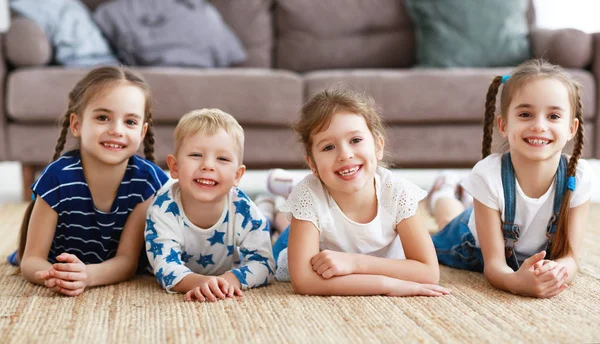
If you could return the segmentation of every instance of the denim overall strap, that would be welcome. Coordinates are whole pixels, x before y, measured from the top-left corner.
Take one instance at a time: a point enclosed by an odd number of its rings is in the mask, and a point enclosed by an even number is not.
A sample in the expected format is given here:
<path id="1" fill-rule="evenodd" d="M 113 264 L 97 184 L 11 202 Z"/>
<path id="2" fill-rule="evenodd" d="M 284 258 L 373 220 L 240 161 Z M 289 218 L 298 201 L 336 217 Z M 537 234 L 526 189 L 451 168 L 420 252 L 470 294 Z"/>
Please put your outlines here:
<path id="1" fill-rule="evenodd" d="M 561 157 L 556 174 L 555 181 L 556 179 L 555 187 L 555 191 L 552 216 L 549 221 L 546 234 L 548 241 L 546 248 L 547 253 L 549 257 L 549 251 L 551 248 L 553 238 L 556 231 L 557 222 L 560 211 L 562 200 L 567 189 L 567 167 L 568 163 L 567 159 L 565 155 L 561 155 Z"/>
<path id="2" fill-rule="evenodd" d="M 520 267 L 514 249 L 515 244 L 519 239 L 520 229 L 518 225 L 514 224 L 516 201 L 516 178 L 510 155 L 510 153 L 506 153 L 502 156 L 501 167 L 501 174 L 503 187 L 505 208 L 504 206 L 504 220 L 502 223 L 502 230 L 505 243 L 505 252 L 507 264 L 515 271 Z"/>

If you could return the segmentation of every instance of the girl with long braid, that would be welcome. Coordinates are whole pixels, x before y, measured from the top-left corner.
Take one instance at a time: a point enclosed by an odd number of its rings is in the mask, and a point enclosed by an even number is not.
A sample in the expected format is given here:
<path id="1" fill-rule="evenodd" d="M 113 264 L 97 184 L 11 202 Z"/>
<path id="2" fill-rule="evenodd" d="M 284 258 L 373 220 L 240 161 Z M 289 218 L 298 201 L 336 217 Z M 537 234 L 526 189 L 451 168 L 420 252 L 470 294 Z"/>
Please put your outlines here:
<path id="1" fill-rule="evenodd" d="M 578 256 L 585 227 L 593 185 L 593 171 L 586 161 L 580 159 L 584 142 L 584 133 L 580 85 L 559 67 L 540 60 L 530 60 L 518 66 L 510 76 L 498 76 L 494 78 L 487 93 L 482 153 L 483 159 L 479 161 L 461 185 L 473 198 L 473 208 L 467 208 L 455 197 L 456 183 L 452 184 L 447 175 L 437 182 L 430 196 L 430 207 L 442 230 L 432 237 L 440 263 L 457 268 L 483 272 L 486 278 L 494 287 L 521 295 L 545 298 L 559 294 L 573 281 L 578 269 Z M 508 152 L 501 154 L 491 154 L 492 135 L 495 120 L 500 134 L 508 140 Z M 563 147 L 574 138 L 574 148 L 570 157 L 563 154 Z M 500 113 L 496 118 L 496 95 L 502 85 Z"/>
<path id="2" fill-rule="evenodd" d="M 152 127 L 150 88 L 140 76 L 124 68 L 108 66 L 94 69 L 78 82 L 69 94 L 68 108 L 62 119 L 62 128 L 52 161 L 31 187 L 34 199 L 27 210 L 21 228 L 19 249 L 9 257 L 9 262 L 20 267 L 23 275 L 27 280 L 47 287 L 56 292 L 71 296 L 79 295 L 88 287 L 111 284 L 125 280 L 148 264 L 142 249 L 146 211 L 155 193 L 169 179 L 154 162 L 154 133 Z M 62 154 L 69 130 L 79 141 L 79 148 Z M 146 160 L 135 155 L 143 141 Z"/>

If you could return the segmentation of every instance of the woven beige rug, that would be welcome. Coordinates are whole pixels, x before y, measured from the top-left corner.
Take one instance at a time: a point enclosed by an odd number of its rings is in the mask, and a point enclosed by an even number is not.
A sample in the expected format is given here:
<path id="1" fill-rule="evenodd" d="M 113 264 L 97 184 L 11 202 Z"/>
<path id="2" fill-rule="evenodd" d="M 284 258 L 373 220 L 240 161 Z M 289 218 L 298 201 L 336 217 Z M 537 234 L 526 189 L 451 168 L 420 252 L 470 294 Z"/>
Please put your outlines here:
<path id="1" fill-rule="evenodd" d="M 391 342 L 476 342 L 552 342 L 600 342 L 600 205 L 592 205 L 581 261 L 581 271 L 573 285 L 553 299 L 541 300 L 516 296 L 491 288 L 481 274 L 441 267 L 441 284 L 452 289 L 452 295 L 436 298 L 419 297 L 405 298 L 379 297 L 310 297 L 294 295 L 289 284 L 281 283 L 245 292 L 243 299 L 222 301 L 215 303 L 190 303 L 183 301 L 182 295 L 167 295 L 151 277 L 139 277 L 117 285 L 94 288 L 75 298 L 60 296 L 25 281 L 5 261 L 5 257 L 15 246 L 23 205 L 6 205 L 0 207 L 0 343 L 159 343 L 284 342 L 332 343 Z"/>

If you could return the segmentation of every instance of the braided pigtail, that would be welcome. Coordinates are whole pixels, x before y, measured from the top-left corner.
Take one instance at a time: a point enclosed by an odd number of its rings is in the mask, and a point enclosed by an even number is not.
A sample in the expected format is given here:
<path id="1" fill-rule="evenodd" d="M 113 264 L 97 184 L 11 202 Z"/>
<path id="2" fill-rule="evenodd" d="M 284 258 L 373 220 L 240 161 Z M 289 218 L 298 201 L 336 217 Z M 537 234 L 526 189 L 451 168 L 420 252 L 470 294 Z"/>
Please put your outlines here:
<path id="1" fill-rule="evenodd" d="M 575 178 L 578 161 L 583 152 L 584 140 L 584 131 L 582 109 L 582 105 L 579 86 L 576 84 L 577 100 L 575 112 L 575 117 L 579 122 L 576 135 L 575 135 L 573 152 L 569 160 L 567 169 L 568 187 L 563 197 L 559 214 L 558 219 L 556 232 L 552 243 L 550 256 L 552 260 L 563 257 L 571 253 L 572 249 L 568 235 L 568 226 L 571 195 L 575 187 Z"/>
<path id="2" fill-rule="evenodd" d="M 491 154 L 491 149 L 493 130 L 494 121 L 495 117 L 496 105 L 496 98 L 498 91 L 503 79 L 502 76 L 496 76 L 490 85 L 486 96 L 484 124 L 482 144 L 482 158 L 484 158 Z"/>
<path id="3" fill-rule="evenodd" d="M 146 115 L 147 117 L 147 121 L 148 125 L 145 137 L 144 138 L 144 150 L 145 158 L 151 162 L 155 162 L 154 147 L 155 142 L 153 124 L 152 112 L 149 108 Z"/>

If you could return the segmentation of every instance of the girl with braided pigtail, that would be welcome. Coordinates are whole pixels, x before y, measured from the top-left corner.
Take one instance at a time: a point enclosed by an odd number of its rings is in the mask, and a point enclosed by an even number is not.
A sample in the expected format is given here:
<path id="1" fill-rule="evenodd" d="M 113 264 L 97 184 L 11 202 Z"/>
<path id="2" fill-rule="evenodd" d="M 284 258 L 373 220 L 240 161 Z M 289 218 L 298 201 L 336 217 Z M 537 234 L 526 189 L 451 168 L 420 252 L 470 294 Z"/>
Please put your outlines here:
<path id="1" fill-rule="evenodd" d="M 482 150 L 483 156 L 460 186 L 473 197 L 473 207 L 466 208 L 456 197 L 457 183 L 448 182 L 452 179 L 447 173 L 435 183 L 429 199 L 430 206 L 441 230 L 432 236 L 440 263 L 457 268 L 483 272 L 493 286 L 516 294 L 543 298 L 552 297 L 560 293 L 573 281 L 578 269 L 577 259 L 586 222 L 594 179 L 593 172 L 588 163 L 580 158 L 583 150 L 584 134 L 580 86 L 561 68 L 540 60 L 530 60 L 518 66 L 510 76 L 498 76 L 494 78 L 487 93 Z M 508 142 L 508 152 L 501 154 L 491 154 L 493 127 L 495 121 L 499 132 Z M 570 139 L 574 139 L 574 147 L 570 157 L 561 153 Z M 496 96 L 501 86 L 500 114 L 496 117 Z"/>
<path id="2" fill-rule="evenodd" d="M 7 258 L 11 264 L 20 266 L 23 275 L 27 280 L 47 287 L 56 292 L 71 296 L 79 295 L 88 287 L 111 284 L 125 280 L 147 266 L 146 256 L 142 249 L 146 211 L 155 193 L 169 179 L 154 162 L 154 135 L 152 127 L 151 104 L 149 87 L 141 77 L 126 68 L 109 66 L 94 69 L 81 79 L 69 94 L 68 108 L 61 120 L 61 133 L 51 162 L 31 187 L 34 199 L 28 207 L 22 224 L 18 250 Z M 62 154 L 69 131 L 79 142 L 79 148 Z M 135 155 L 143 139 L 146 159 Z"/>

